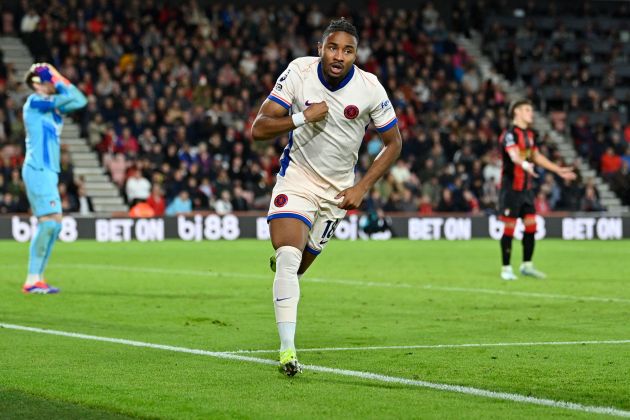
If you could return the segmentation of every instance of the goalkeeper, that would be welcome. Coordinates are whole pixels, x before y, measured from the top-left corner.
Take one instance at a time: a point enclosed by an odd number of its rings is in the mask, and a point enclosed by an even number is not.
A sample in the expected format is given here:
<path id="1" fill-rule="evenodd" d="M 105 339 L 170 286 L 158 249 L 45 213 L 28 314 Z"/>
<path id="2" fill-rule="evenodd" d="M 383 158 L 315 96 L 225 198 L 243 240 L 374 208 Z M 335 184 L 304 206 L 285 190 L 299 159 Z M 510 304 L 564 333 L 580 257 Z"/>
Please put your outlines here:
<path id="1" fill-rule="evenodd" d="M 48 285 L 43 275 L 55 242 L 61 230 L 62 211 L 58 185 L 58 174 L 60 170 L 60 135 L 63 125 L 63 115 L 84 107 L 87 102 L 86 97 L 51 65 L 44 63 L 35 63 L 25 75 L 25 82 L 34 92 L 27 99 L 23 107 L 23 117 L 26 134 L 26 157 L 21 171 L 32 212 L 38 219 L 37 229 L 31 241 L 29 252 L 28 273 L 23 289 L 23 293 L 42 294 L 58 293 L 59 289 Z"/>

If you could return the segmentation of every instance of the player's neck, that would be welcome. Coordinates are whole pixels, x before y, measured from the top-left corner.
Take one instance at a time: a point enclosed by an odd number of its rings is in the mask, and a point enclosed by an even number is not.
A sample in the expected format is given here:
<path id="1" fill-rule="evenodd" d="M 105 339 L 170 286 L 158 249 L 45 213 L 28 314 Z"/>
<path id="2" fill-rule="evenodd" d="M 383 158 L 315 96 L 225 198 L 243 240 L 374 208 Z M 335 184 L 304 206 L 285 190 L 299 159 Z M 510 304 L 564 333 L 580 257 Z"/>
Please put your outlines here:
<path id="1" fill-rule="evenodd" d="M 328 84 L 328 85 L 334 89 L 338 87 L 342 80 L 344 80 L 347 75 L 347 73 L 344 75 L 338 78 L 332 78 L 325 72 L 323 72 L 323 75 L 324 79 Z"/>
<path id="2" fill-rule="evenodd" d="M 519 128 L 523 130 L 527 130 L 529 127 L 529 125 L 528 124 L 521 121 L 516 121 L 517 120 L 513 121 L 513 123 L 514 126 Z"/>

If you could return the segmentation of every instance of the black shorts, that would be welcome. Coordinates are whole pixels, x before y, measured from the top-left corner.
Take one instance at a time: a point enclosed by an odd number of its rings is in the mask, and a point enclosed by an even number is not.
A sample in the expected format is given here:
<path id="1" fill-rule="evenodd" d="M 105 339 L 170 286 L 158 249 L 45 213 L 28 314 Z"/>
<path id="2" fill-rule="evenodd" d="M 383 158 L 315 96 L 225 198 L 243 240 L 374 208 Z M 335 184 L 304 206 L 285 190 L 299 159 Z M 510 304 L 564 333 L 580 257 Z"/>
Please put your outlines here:
<path id="1" fill-rule="evenodd" d="M 527 215 L 536 213 L 534 203 L 534 191 L 516 191 L 509 189 L 503 189 L 500 191 L 499 204 L 499 217 L 516 218 L 522 218 Z"/>

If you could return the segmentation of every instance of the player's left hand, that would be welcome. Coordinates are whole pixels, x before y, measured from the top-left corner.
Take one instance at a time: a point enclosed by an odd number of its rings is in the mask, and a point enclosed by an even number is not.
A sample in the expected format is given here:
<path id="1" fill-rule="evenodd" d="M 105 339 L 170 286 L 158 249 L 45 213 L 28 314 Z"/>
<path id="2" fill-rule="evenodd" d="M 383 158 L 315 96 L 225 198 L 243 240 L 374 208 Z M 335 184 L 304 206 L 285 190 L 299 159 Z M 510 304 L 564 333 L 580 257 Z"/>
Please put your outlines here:
<path id="1" fill-rule="evenodd" d="M 38 63 L 37 68 L 36 66 L 35 71 L 43 83 L 51 83 L 53 79 L 53 75 L 49 68 L 44 64 L 42 64 Z"/>
<path id="2" fill-rule="evenodd" d="M 578 176 L 574 173 L 572 168 L 565 167 L 561 167 L 559 171 L 558 170 L 558 174 L 562 179 L 572 181 L 576 179 Z"/>
<path id="3" fill-rule="evenodd" d="M 43 63 L 44 66 L 48 69 L 52 76 L 52 83 L 56 84 L 56 83 L 60 82 L 66 84 L 64 85 L 68 85 L 70 84 L 69 80 L 62 75 L 61 74 L 52 64 L 47 63 Z"/>
<path id="4" fill-rule="evenodd" d="M 361 186 L 357 184 L 340 192 L 334 199 L 344 199 L 337 206 L 341 209 L 347 210 L 351 210 L 359 208 L 367 191 Z"/>

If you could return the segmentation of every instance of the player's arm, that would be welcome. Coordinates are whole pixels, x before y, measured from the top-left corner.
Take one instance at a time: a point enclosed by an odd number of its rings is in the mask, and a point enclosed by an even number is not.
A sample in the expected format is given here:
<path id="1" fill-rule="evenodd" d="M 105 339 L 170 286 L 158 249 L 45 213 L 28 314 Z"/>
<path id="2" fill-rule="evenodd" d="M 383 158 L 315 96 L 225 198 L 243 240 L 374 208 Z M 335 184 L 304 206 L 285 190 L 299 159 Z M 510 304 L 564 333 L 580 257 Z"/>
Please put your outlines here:
<path id="1" fill-rule="evenodd" d="M 37 66 L 36 70 L 42 81 L 53 83 L 57 92 L 49 98 L 37 99 L 32 101 L 30 106 L 43 112 L 48 112 L 57 109 L 61 112 L 70 112 L 83 107 L 87 104 L 87 99 L 80 90 L 73 85 L 55 69 L 52 65 L 45 63 Z"/>
<path id="2" fill-rule="evenodd" d="M 60 105 L 56 106 L 59 111 L 63 113 L 68 113 L 82 108 L 87 105 L 87 99 L 83 93 L 73 84 L 58 86 L 57 91 L 59 94 L 60 89 L 64 90 L 63 95 L 70 99 L 69 100 Z"/>
<path id="3" fill-rule="evenodd" d="M 535 164 L 540 166 L 550 171 L 555 173 L 562 178 L 568 180 L 572 180 L 576 179 L 576 174 L 574 173 L 572 168 L 566 167 L 562 167 L 556 164 L 548 159 L 541 153 L 537 150 L 535 150 L 532 159 Z"/>
<path id="4" fill-rule="evenodd" d="M 87 105 L 87 99 L 83 93 L 57 70 L 53 65 L 46 64 L 52 75 L 52 82 L 55 84 L 58 94 L 64 95 L 65 102 L 56 106 L 62 113 L 68 113 L 82 108 Z"/>
<path id="5" fill-rule="evenodd" d="M 288 115 L 289 109 L 267 98 L 262 105 L 252 126 L 252 138 L 257 141 L 267 140 L 272 139 L 289 132 L 302 125 L 317 122 L 323 120 L 328 112 L 328 108 L 325 102 L 315 103 L 310 106 L 304 111 L 298 114 Z"/>
<path id="6" fill-rule="evenodd" d="M 525 171 L 534 177 L 538 177 L 538 175 L 534 169 L 534 164 L 521 157 L 519 150 L 514 138 L 514 134 L 509 131 L 504 134 L 501 142 L 505 150 L 509 156 L 514 165 L 522 167 L 524 171 Z"/>
<path id="7" fill-rule="evenodd" d="M 354 186 L 340 192 L 336 197 L 337 200 L 343 197 L 343 201 L 337 206 L 342 209 L 349 210 L 358 208 L 366 195 L 374 185 L 386 172 L 393 164 L 399 156 L 402 148 L 402 139 L 397 124 L 381 133 L 381 138 L 384 144 L 383 148 L 372 164 L 362 179 Z"/>

